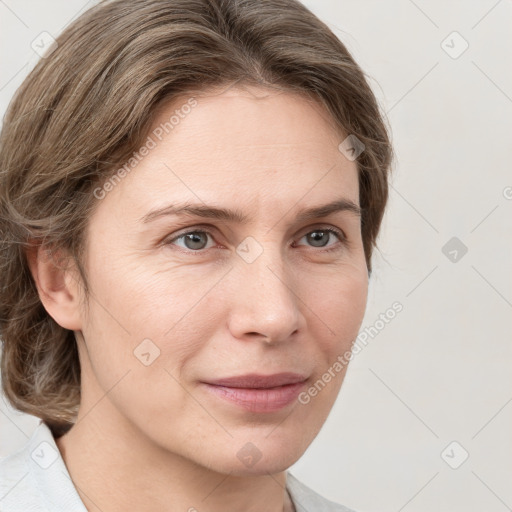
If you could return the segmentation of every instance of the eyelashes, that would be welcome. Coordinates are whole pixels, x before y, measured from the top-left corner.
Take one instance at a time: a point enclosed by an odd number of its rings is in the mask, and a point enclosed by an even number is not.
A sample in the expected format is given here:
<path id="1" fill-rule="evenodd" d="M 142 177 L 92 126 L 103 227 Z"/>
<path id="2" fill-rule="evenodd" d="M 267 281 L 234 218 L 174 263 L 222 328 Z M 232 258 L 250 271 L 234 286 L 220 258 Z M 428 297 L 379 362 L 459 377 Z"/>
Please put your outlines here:
<path id="1" fill-rule="evenodd" d="M 210 247 L 194 247 L 194 243 L 201 245 L 204 241 L 208 242 L 208 237 L 214 239 L 214 235 L 212 231 L 201 226 L 196 226 L 164 240 L 163 244 L 166 246 L 175 246 L 187 253 L 191 253 L 204 254 Z M 341 230 L 331 227 L 316 227 L 305 233 L 298 239 L 300 240 L 315 233 L 321 233 L 328 236 L 327 244 L 333 237 L 337 238 L 340 243 L 322 246 L 305 245 L 318 252 L 325 253 L 333 251 L 341 251 L 347 244 L 347 238 Z M 177 245 L 177 241 L 183 241 L 185 246 Z M 193 247 L 185 245 L 189 242 Z"/>

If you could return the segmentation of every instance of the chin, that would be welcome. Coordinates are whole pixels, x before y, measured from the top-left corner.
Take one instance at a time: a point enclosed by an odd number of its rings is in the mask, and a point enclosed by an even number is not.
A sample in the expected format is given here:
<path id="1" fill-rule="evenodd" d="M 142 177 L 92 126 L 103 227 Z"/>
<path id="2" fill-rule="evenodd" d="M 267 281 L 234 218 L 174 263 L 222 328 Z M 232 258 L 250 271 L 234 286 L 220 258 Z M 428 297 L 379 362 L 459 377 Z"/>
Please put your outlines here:
<path id="1" fill-rule="evenodd" d="M 279 473 L 285 471 L 297 461 L 303 454 L 307 448 L 298 441 L 292 446 L 289 441 L 283 444 L 282 439 L 276 438 L 275 440 L 260 438 L 254 440 L 254 442 L 249 441 L 241 443 L 231 442 L 229 447 L 227 447 L 225 452 L 217 454 L 218 458 L 214 469 L 220 472 L 237 476 L 258 476 Z M 233 448 L 240 443 L 240 447 Z"/>
<path id="2" fill-rule="evenodd" d="M 227 474 L 234 476 L 240 477 L 255 476 L 264 476 L 270 474 L 276 474 L 285 471 L 295 463 L 301 455 L 294 457 L 275 457 L 271 456 L 261 459 L 252 466 L 248 465 L 246 466 L 238 460 L 234 461 L 231 459 L 224 461 L 224 464 L 216 464 L 217 467 L 210 468 L 220 473 Z"/>

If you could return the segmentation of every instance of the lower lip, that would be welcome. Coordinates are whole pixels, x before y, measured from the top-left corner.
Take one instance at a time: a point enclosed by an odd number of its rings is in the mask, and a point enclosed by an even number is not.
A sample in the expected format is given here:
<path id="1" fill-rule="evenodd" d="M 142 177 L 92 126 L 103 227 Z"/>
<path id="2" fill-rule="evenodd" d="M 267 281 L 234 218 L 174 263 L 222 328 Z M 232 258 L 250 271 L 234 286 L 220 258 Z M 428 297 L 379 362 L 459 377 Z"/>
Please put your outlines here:
<path id="1" fill-rule="evenodd" d="M 305 385 L 305 381 L 299 383 L 291 384 L 277 387 L 264 389 L 244 388 L 235 388 L 222 386 L 218 386 L 204 383 L 207 390 L 217 396 L 233 403 L 251 412 L 261 413 L 278 411 L 294 402 Z"/>

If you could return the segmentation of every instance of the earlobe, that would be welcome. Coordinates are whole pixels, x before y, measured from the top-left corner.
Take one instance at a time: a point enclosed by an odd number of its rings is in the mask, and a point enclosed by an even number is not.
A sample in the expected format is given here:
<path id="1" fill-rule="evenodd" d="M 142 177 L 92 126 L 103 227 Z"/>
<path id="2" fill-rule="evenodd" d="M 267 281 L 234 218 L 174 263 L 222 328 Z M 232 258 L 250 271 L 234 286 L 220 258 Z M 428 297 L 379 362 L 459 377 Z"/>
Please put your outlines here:
<path id="1" fill-rule="evenodd" d="M 71 256 L 65 256 L 63 250 L 53 251 L 48 247 L 39 244 L 30 246 L 26 253 L 28 264 L 42 303 L 49 315 L 62 327 L 72 330 L 81 330 L 82 326 L 80 311 L 79 285 L 75 271 L 75 264 Z"/>

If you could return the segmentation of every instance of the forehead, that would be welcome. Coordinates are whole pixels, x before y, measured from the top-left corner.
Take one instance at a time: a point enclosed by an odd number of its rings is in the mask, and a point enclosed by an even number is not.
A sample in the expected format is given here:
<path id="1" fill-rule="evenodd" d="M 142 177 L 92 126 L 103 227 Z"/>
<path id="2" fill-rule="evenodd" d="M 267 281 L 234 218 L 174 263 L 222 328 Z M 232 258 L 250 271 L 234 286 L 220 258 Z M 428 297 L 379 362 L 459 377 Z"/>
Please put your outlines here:
<path id="1" fill-rule="evenodd" d="M 133 162 L 133 167 L 108 195 L 107 199 L 130 204 L 130 209 L 142 214 L 144 210 L 169 204 L 170 200 L 243 205 L 272 209 L 278 205 L 294 203 L 317 204 L 343 195 L 358 204 L 357 164 L 343 156 L 338 147 L 344 137 L 325 108 L 320 104 L 300 94 L 253 87 L 239 88 L 232 87 L 226 90 L 211 90 L 192 96 L 185 95 L 159 108 L 155 115 L 146 142 L 151 138 L 150 148 L 142 159 Z"/>
<path id="2" fill-rule="evenodd" d="M 200 150 L 216 152 L 236 149 L 238 153 L 250 152 L 255 150 L 280 152 L 284 147 L 298 153 L 302 147 L 309 150 L 330 144 L 336 147 L 344 137 L 342 131 L 336 125 L 333 118 L 319 100 L 310 97 L 303 93 L 245 85 L 237 85 L 229 87 L 216 88 L 189 95 L 184 95 L 174 99 L 172 103 L 162 104 L 156 112 L 151 132 L 158 131 L 164 140 L 173 138 L 183 146 L 189 147 L 201 143 Z M 192 101 L 196 103 L 194 107 L 188 108 Z"/>

